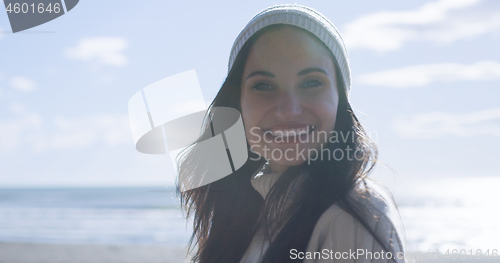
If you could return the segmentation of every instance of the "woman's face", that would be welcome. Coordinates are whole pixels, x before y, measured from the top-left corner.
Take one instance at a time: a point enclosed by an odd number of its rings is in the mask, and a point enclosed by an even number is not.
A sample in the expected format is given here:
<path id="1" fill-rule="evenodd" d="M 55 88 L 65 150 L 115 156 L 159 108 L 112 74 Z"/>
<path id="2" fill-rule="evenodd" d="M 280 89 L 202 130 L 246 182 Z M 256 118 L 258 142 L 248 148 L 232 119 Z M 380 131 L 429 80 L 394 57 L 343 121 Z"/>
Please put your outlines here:
<path id="1" fill-rule="evenodd" d="M 285 171 L 288 167 L 301 164 L 314 154 L 315 150 L 320 153 L 321 145 L 326 142 L 334 128 L 339 98 L 336 85 L 335 67 L 329 50 L 318 40 L 301 30 L 290 26 L 268 32 L 259 37 L 251 48 L 243 72 L 241 91 L 241 106 L 246 136 L 252 150 L 270 161 L 272 172 Z"/>

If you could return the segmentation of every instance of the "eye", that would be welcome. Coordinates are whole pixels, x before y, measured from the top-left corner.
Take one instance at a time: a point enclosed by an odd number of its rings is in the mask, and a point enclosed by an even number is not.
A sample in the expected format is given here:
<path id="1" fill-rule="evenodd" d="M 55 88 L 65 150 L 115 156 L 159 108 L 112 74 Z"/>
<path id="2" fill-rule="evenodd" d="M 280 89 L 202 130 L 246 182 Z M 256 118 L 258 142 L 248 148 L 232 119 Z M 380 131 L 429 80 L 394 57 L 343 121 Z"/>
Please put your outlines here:
<path id="1" fill-rule="evenodd" d="M 302 88 L 306 89 L 319 87 L 323 85 L 323 81 L 322 81 L 319 79 L 308 79 L 302 84 L 301 88 Z"/>
<path id="2" fill-rule="evenodd" d="M 265 82 L 259 82 L 254 84 L 253 84 L 251 88 L 257 91 L 267 91 L 275 89 L 269 84 Z"/>

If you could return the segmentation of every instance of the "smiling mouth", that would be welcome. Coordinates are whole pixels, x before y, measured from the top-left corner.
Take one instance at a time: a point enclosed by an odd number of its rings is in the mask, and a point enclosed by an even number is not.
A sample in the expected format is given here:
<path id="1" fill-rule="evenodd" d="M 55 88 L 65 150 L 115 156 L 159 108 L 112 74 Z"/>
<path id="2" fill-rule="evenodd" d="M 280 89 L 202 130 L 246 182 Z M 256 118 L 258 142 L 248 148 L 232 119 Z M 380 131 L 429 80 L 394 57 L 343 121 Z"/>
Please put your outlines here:
<path id="1" fill-rule="evenodd" d="M 317 125 L 305 125 L 298 127 L 292 127 L 288 128 L 282 127 L 275 127 L 267 129 L 263 129 L 264 136 L 265 136 L 270 140 L 277 143 L 292 143 L 296 142 L 296 139 L 300 139 L 301 142 L 304 142 L 304 138 L 305 140 L 309 134 L 317 129 Z"/>

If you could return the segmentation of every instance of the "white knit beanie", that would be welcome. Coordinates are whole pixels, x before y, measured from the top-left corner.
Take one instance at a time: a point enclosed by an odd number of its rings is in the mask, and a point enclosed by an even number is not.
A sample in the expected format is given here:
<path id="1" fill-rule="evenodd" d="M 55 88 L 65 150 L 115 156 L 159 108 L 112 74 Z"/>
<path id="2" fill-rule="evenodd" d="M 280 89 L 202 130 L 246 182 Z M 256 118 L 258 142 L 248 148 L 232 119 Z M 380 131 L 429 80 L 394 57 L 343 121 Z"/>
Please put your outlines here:
<path id="1" fill-rule="evenodd" d="M 234 43 L 231 50 L 228 66 L 228 72 L 230 72 L 237 56 L 244 44 L 259 30 L 271 25 L 282 24 L 295 26 L 306 30 L 318 37 L 330 50 L 333 54 L 339 66 L 346 89 L 346 95 L 349 93 L 351 84 L 350 70 L 347 51 L 339 32 L 331 22 L 320 13 L 308 7 L 294 4 L 285 4 L 270 7 L 262 11 L 253 17 L 239 34 Z"/>

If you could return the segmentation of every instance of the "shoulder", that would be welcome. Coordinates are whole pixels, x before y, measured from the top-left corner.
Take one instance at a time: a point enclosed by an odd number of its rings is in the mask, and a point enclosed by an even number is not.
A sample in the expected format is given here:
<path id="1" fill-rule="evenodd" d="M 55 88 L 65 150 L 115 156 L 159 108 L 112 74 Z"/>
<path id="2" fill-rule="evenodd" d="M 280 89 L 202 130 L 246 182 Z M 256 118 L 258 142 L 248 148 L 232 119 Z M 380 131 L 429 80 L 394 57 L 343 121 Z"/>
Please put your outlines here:
<path id="1" fill-rule="evenodd" d="M 357 251 L 359 248 L 366 252 L 379 252 L 383 250 L 381 245 L 367 228 L 368 227 L 388 246 L 395 252 L 404 252 L 404 247 L 402 225 L 397 209 L 392 197 L 388 191 L 373 181 L 367 180 L 365 184 L 363 182 L 350 191 L 346 199 L 349 206 L 355 213 L 362 217 L 367 225 L 367 227 L 354 217 L 352 212 L 348 212 L 344 205 L 334 204 L 327 209 L 321 216 L 316 224 L 308 245 L 307 251 L 313 251 L 324 252 L 325 249 L 335 252 L 341 252 Z"/>

